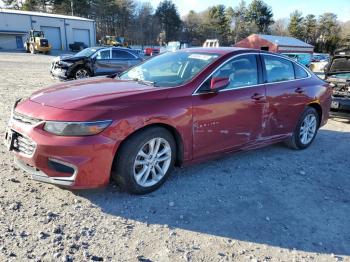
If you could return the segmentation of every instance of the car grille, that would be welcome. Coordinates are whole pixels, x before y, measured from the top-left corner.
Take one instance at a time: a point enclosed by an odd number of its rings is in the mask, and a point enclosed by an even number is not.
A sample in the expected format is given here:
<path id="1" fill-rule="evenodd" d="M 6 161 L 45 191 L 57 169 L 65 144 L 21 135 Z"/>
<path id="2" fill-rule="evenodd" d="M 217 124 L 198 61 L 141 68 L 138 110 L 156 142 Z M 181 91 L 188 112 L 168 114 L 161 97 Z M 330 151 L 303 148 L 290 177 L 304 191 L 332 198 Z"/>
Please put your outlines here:
<path id="1" fill-rule="evenodd" d="M 48 47 L 49 46 L 48 41 L 49 40 L 43 39 L 40 40 L 40 45 L 43 47 Z"/>
<path id="2" fill-rule="evenodd" d="M 35 125 L 41 122 L 42 120 L 34 118 L 20 114 L 15 111 L 14 110 L 12 117 L 13 120 L 19 122 L 30 125 Z"/>
<path id="3" fill-rule="evenodd" d="M 23 136 L 20 134 L 16 132 L 13 146 L 16 151 L 24 155 L 28 156 L 32 156 L 34 153 L 36 149 L 36 144 L 34 141 L 27 137 Z"/>

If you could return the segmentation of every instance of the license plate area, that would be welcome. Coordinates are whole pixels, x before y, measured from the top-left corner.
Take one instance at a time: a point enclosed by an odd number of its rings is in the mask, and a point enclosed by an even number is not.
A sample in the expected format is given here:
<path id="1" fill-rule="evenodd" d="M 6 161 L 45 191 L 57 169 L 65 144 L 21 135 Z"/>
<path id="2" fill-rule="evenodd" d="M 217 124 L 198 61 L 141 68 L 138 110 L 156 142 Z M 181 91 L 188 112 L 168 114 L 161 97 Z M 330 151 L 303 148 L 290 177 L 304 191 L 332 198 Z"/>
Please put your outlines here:
<path id="1" fill-rule="evenodd" d="M 14 130 L 9 129 L 6 131 L 5 138 L 5 146 L 6 146 L 8 151 L 12 151 L 14 148 L 15 141 L 16 137 L 16 132 L 12 131 Z"/>
<path id="2" fill-rule="evenodd" d="M 332 101 L 331 104 L 331 108 L 336 109 L 340 108 L 339 107 L 339 102 L 335 101 Z"/>

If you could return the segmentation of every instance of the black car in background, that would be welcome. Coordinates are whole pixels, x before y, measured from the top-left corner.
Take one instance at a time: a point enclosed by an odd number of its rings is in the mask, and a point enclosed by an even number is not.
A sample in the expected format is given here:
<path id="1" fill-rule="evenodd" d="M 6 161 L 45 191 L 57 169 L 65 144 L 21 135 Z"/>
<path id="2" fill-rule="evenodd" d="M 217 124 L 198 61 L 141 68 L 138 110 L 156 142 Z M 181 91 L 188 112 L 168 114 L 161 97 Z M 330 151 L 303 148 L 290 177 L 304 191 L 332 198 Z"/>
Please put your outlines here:
<path id="1" fill-rule="evenodd" d="M 346 111 L 350 111 L 350 50 L 348 51 L 344 51 L 336 53 L 331 59 L 329 63 L 325 68 L 325 80 L 331 85 L 333 89 L 333 93 L 332 102 L 331 108 L 335 110 Z"/>
<path id="2" fill-rule="evenodd" d="M 81 42 L 74 42 L 73 44 L 69 44 L 69 49 L 73 52 L 78 52 L 86 48 L 88 48 L 88 47 L 85 43 Z"/>
<path id="3" fill-rule="evenodd" d="M 102 75 L 106 75 L 123 72 L 130 67 L 140 63 L 143 59 L 136 50 L 118 47 L 91 47 L 83 50 L 74 55 L 66 55 L 55 58 L 52 63 L 50 72 L 54 77 L 65 80 L 70 79 L 78 79 Z"/>

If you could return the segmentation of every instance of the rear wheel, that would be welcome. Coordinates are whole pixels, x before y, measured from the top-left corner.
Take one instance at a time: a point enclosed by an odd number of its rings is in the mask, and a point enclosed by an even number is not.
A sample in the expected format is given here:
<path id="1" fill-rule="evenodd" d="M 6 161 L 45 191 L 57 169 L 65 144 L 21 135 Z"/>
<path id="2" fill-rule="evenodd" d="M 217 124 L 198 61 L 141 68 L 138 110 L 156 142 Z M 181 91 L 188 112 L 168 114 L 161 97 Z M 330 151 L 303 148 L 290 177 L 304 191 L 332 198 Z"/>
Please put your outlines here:
<path id="1" fill-rule="evenodd" d="M 142 131 L 142 132 L 131 137 L 122 147 L 118 152 L 115 161 L 112 173 L 113 178 L 122 189 L 134 194 L 144 194 L 154 191 L 162 185 L 170 174 L 173 168 L 176 154 L 176 144 L 172 135 L 168 130 L 160 127 L 153 127 Z"/>
<path id="2" fill-rule="evenodd" d="M 286 142 L 287 145 L 292 148 L 297 149 L 305 149 L 311 145 L 316 136 L 319 127 L 319 123 L 320 121 L 318 113 L 315 109 L 311 107 L 307 107 L 301 116 L 298 123 L 296 128 L 293 133 L 292 137 L 289 138 Z"/>
<path id="3" fill-rule="evenodd" d="M 76 79 L 80 79 L 89 78 L 91 75 L 90 70 L 84 67 L 81 67 L 77 69 L 74 74 L 74 78 Z"/>

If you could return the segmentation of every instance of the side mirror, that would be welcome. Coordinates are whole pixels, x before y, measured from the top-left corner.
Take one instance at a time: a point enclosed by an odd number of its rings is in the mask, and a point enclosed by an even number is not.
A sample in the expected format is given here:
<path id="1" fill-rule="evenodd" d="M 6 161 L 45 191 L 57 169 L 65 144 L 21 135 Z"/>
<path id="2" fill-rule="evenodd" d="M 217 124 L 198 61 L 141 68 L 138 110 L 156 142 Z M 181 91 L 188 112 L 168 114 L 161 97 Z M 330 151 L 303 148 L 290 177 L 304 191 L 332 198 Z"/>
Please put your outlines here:
<path id="1" fill-rule="evenodd" d="M 210 90 L 214 92 L 217 92 L 225 88 L 229 85 L 230 81 L 231 80 L 227 77 L 213 77 L 211 80 L 210 86 Z"/>

